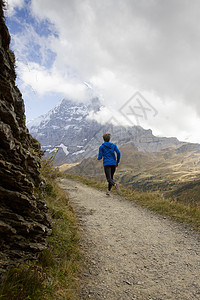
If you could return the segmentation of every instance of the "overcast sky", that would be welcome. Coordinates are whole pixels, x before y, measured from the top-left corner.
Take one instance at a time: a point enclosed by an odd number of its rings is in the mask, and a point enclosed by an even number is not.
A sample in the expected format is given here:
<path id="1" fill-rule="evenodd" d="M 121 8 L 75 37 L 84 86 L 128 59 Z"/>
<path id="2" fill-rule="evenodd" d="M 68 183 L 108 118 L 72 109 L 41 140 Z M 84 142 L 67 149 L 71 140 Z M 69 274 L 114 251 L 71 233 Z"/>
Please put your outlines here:
<path id="1" fill-rule="evenodd" d="M 18 77 L 17 84 L 22 92 L 26 107 L 27 120 L 35 118 L 51 109 L 64 97 L 71 99 L 85 101 L 94 96 L 98 96 L 106 107 L 95 117 L 102 122 L 113 116 L 122 124 L 133 124 L 152 129 L 155 135 L 166 136 L 176 136 L 181 140 L 193 142 L 200 142 L 199 130 L 200 126 L 200 0 L 194 0 L 34 0 L 30 1 L 22 0 L 7 0 L 6 23 L 12 37 L 12 42 L 11 46 L 15 53 Z M 134 96 L 137 91 L 141 94 Z"/>

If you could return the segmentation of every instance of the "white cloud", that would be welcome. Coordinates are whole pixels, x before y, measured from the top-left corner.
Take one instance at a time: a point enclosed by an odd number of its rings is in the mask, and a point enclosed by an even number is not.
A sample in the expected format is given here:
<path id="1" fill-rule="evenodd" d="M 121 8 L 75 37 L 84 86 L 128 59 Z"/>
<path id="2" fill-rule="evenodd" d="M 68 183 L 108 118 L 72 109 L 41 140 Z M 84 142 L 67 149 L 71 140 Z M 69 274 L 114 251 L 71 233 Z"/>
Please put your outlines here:
<path id="1" fill-rule="evenodd" d="M 92 84 L 93 90 L 104 100 L 103 104 L 107 106 L 107 112 L 103 111 L 98 115 L 100 119 L 114 108 L 118 110 L 121 106 L 138 89 L 158 111 L 158 117 L 150 118 L 144 122 L 143 126 L 152 128 L 161 135 L 176 135 L 186 139 L 189 135 L 191 140 L 197 138 L 196 128 L 199 127 L 200 105 L 200 91 L 199 87 L 200 69 L 199 42 L 200 20 L 200 0 L 170 0 L 166 1 L 154 0 L 143 1 L 133 0 L 118 1 L 118 0 L 103 1 L 93 0 L 32 0 L 30 4 L 31 10 L 38 22 L 47 19 L 55 26 L 56 33 L 42 38 L 30 25 L 26 27 L 24 33 L 14 37 L 18 58 L 21 52 L 26 56 L 28 71 L 23 63 L 18 67 L 20 75 L 26 85 L 31 85 L 39 94 L 44 94 L 50 91 L 64 93 L 78 98 L 85 97 L 88 92 L 84 83 Z M 39 56 L 42 57 L 41 61 L 30 62 L 29 55 L 32 41 L 39 46 Z M 48 65 L 48 50 L 55 54 L 53 61 Z M 22 1 L 12 0 L 13 5 L 21 5 Z"/>
<path id="2" fill-rule="evenodd" d="M 88 97 L 87 93 L 88 89 L 84 83 L 76 82 L 76 80 L 66 77 L 68 76 L 62 77 L 60 73 L 53 69 L 52 70 L 48 70 L 40 65 L 35 63 L 29 63 L 28 68 L 27 65 L 20 62 L 18 65 L 18 70 L 20 77 L 23 81 L 24 87 L 29 86 L 36 92 L 41 95 L 50 92 L 48 91 L 55 92 L 60 93 L 60 94 L 70 98 L 70 99 L 74 99 L 78 100 L 81 99 L 85 99 Z"/>
<path id="3" fill-rule="evenodd" d="M 53 64 L 53 57 L 50 62 L 47 61 L 49 61 L 50 54 L 54 54 L 55 57 L 56 53 L 51 52 L 51 44 L 56 44 L 56 37 L 52 34 L 51 34 L 47 36 L 42 35 L 42 36 L 38 33 L 36 31 L 33 25 L 32 24 L 28 24 L 24 20 L 22 24 L 23 26 L 23 30 L 18 33 L 14 34 L 12 37 L 12 46 L 14 50 L 16 58 L 16 60 L 27 64 L 27 68 L 30 61 L 31 62 L 36 61 L 43 65 L 47 65 L 48 68 L 51 67 L 52 62 Z M 48 65 L 48 62 L 50 65 Z"/>
<path id="4" fill-rule="evenodd" d="M 32 11 L 40 18 L 47 18 L 55 24 L 59 33 L 59 38 L 53 49 L 58 55 L 54 65 L 61 70 L 70 68 L 85 80 L 89 81 L 94 77 L 101 77 L 103 70 L 108 70 L 120 78 L 121 84 L 125 83 L 142 90 L 154 90 L 160 97 L 167 96 L 173 98 L 179 96 L 185 102 L 189 102 L 200 112 L 200 106 L 199 101 L 200 93 L 198 85 L 200 70 L 199 44 L 197 40 L 200 27 L 199 21 L 200 13 L 200 3 L 196 0 L 191 1 L 185 0 L 151 1 L 100 1 L 90 0 L 86 1 L 74 0 L 60 0 L 56 1 L 50 0 L 32 0 Z"/>
<path id="5" fill-rule="evenodd" d="M 170 137 L 171 136 L 177 137 L 180 140 L 185 141 L 196 142 L 200 142 L 199 132 L 200 124 L 200 119 L 194 109 L 187 103 L 183 103 L 180 101 L 174 101 L 167 97 L 164 102 L 157 98 L 154 102 L 159 113 L 154 117 L 150 117 L 146 122 L 142 122 L 142 126 L 147 129 L 147 128 L 151 128 L 156 136 L 157 135 Z"/>
<path id="6" fill-rule="evenodd" d="M 24 6 L 24 0 L 8 0 L 4 3 L 6 3 L 6 12 L 9 17 L 13 15 L 15 13 L 15 9 L 18 8 L 20 9 L 21 8 Z"/>
<path id="7" fill-rule="evenodd" d="M 126 114 L 122 114 L 120 109 L 127 101 L 122 102 L 120 107 L 117 108 L 115 105 L 107 107 L 102 107 L 100 111 L 95 114 L 91 113 L 89 116 L 90 119 L 95 119 L 99 122 L 103 124 L 107 123 L 111 118 L 114 125 L 118 125 L 127 126 L 139 125 L 146 129 L 152 129 L 154 135 L 170 137 L 172 136 L 177 137 L 180 141 L 196 142 L 200 142 L 199 132 L 200 124 L 200 119 L 195 112 L 192 107 L 187 104 L 177 101 L 173 101 L 169 98 L 165 98 L 165 102 L 156 96 L 152 93 L 144 93 L 143 95 L 150 104 L 154 103 L 154 106 L 157 113 L 147 111 L 147 118 L 145 119 L 140 110 L 135 112 L 142 114 L 140 118 L 136 119 L 134 115 L 131 116 Z M 142 103 L 144 107 L 148 107 L 146 103 Z"/>

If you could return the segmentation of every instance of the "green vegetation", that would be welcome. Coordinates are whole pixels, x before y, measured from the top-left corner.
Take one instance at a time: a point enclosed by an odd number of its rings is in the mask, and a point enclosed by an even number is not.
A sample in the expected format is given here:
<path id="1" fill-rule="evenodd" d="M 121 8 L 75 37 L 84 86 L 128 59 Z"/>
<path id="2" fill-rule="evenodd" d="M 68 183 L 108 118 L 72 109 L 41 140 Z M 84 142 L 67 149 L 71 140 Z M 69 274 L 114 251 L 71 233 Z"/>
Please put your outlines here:
<path id="1" fill-rule="evenodd" d="M 51 167 L 52 159 L 48 160 L 45 160 L 42 165 L 42 174 L 45 178 L 46 182 L 45 195 L 46 193 L 46 200 L 48 204 L 53 227 L 52 230 L 52 235 L 48 237 L 48 247 L 38 255 L 37 260 L 28 262 L 8 271 L 6 277 L 0 286 L 0 299 L 6 299 L 24 300 L 26 299 L 35 300 L 66 299 L 74 300 L 78 298 L 78 283 L 77 276 L 80 265 L 79 238 L 77 231 L 76 219 L 70 206 L 66 195 L 58 186 L 55 181 L 58 175 L 58 173 Z"/>
<path id="2" fill-rule="evenodd" d="M 169 198 L 164 199 L 160 193 L 156 192 L 139 192 L 132 189 L 121 187 L 122 195 L 125 198 L 135 202 L 136 203 L 141 206 L 143 206 L 162 215 L 171 217 L 173 219 L 179 222 L 188 224 L 196 230 L 200 230 L 200 210 L 199 206 L 192 203 L 187 203 L 189 204 L 177 202 L 176 200 Z M 63 176 L 79 181 L 85 184 L 98 189 L 102 190 L 106 190 L 108 184 L 99 182 L 80 176 L 65 173 Z M 116 193 L 116 191 L 114 190 L 111 192 Z"/>

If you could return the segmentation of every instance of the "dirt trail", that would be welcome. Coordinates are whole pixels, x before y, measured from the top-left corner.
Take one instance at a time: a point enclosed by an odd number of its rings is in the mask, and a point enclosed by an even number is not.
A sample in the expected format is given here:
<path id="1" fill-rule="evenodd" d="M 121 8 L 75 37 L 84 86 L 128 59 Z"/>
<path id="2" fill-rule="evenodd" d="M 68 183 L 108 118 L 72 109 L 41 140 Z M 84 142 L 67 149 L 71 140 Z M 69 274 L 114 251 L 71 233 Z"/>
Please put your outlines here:
<path id="1" fill-rule="evenodd" d="M 127 300 L 131 299 L 154 300 L 167 300 L 172 299 L 187 300 L 200 299 L 200 243 L 199 234 L 194 232 L 187 227 L 176 223 L 155 214 L 119 196 L 112 195 L 111 197 L 107 197 L 104 192 L 96 190 L 80 183 L 67 179 L 61 179 L 60 186 L 70 194 L 70 202 L 78 216 L 80 228 L 82 231 L 82 247 L 85 254 L 85 259 L 86 263 L 84 272 L 81 276 L 81 290 L 80 299 L 111 300 Z"/>

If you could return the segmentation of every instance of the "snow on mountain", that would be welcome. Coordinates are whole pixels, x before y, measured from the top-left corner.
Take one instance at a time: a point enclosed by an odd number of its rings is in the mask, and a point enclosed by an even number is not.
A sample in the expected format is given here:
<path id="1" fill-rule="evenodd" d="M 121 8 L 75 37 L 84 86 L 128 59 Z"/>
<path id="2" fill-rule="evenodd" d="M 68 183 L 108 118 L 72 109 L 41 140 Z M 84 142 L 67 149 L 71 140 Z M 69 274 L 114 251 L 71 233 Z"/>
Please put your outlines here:
<path id="1" fill-rule="evenodd" d="M 82 149 L 87 143 L 88 136 L 91 140 L 94 134 L 94 130 L 98 131 L 101 125 L 94 121 L 88 121 L 87 118 L 91 111 L 95 112 L 99 110 L 101 105 L 98 98 L 93 98 L 87 103 L 76 103 L 71 101 L 67 99 L 64 99 L 58 103 L 55 107 L 46 114 L 38 118 L 27 123 L 27 127 L 28 127 L 31 134 L 40 141 L 43 150 L 49 155 L 56 151 L 57 151 L 56 160 L 62 162 L 62 159 L 66 159 L 67 156 L 69 161 L 73 154 L 77 157 L 86 151 Z"/>
<path id="2" fill-rule="evenodd" d="M 70 153 L 69 152 L 67 148 L 64 144 L 61 143 L 59 146 L 61 148 L 62 148 L 66 156 Z"/>
<path id="3" fill-rule="evenodd" d="M 42 146 L 42 150 L 50 153 L 54 153 L 54 152 L 56 153 L 59 149 L 60 148 L 62 149 L 66 156 L 69 154 L 68 148 L 63 144 L 61 142 L 61 144 L 56 146 L 52 149 L 51 150 L 52 146 L 51 145 L 47 146 Z"/>
<path id="4" fill-rule="evenodd" d="M 85 152 L 85 150 L 80 150 L 78 151 L 73 153 L 72 155 L 76 155 L 81 154 Z"/>
<path id="5" fill-rule="evenodd" d="M 37 139 L 38 139 L 47 155 L 52 155 L 53 152 L 57 151 L 55 162 L 58 164 L 67 163 L 81 160 L 91 156 L 97 155 L 98 148 L 102 143 L 102 134 L 109 131 L 112 135 L 112 142 L 116 142 L 120 146 L 131 142 L 134 143 L 139 151 L 146 151 L 155 152 L 173 146 L 180 144 L 180 142 L 175 138 L 161 138 L 153 136 L 152 131 L 150 130 L 145 130 L 139 126 L 126 127 L 122 126 L 116 126 L 109 124 L 102 125 L 96 121 L 88 118 L 89 115 L 94 112 L 98 112 L 102 106 L 98 98 L 93 98 L 87 103 L 76 103 L 66 99 L 64 99 L 57 104 L 54 109 L 50 110 L 48 113 L 32 121 L 28 122 L 27 126 L 31 134 Z"/>

